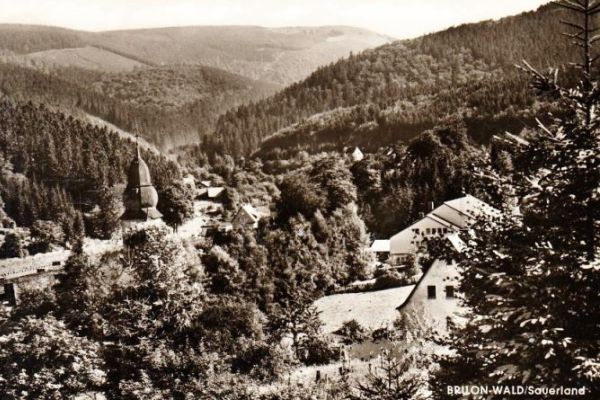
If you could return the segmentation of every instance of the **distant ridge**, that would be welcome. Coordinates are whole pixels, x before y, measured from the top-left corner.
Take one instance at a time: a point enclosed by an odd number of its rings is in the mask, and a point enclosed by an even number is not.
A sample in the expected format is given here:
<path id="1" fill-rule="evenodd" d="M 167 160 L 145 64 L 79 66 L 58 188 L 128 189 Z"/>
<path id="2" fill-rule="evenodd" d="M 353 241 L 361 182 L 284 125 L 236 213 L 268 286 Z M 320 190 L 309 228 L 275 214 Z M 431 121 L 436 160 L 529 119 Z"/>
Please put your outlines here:
<path id="1" fill-rule="evenodd" d="M 0 48 L 49 65 L 67 65 L 111 71 L 111 66 L 118 64 L 114 71 L 121 71 L 126 59 L 131 59 L 131 67 L 137 63 L 159 66 L 184 64 L 211 66 L 257 80 L 284 85 L 303 79 L 319 66 L 332 62 L 351 53 L 391 42 L 392 38 L 363 29 L 341 26 L 267 28 L 256 26 L 207 26 L 173 27 L 96 32 L 70 30 L 62 28 L 43 26 L 0 24 Z M 108 51 L 124 58 L 117 63 L 114 56 L 104 64 L 100 62 L 106 54 L 102 51 Z M 99 49 L 96 54 L 92 54 L 93 49 Z M 90 64 L 87 59 L 97 60 Z"/>
<path id="2" fill-rule="evenodd" d="M 356 146 L 371 150 L 397 143 L 407 142 L 420 133 L 437 125 L 450 118 L 462 119 L 466 123 L 470 137 L 485 144 L 492 135 L 508 130 L 514 132 L 535 124 L 535 117 L 547 115 L 553 104 L 537 100 L 528 84 L 528 77 L 514 66 L 524 59 L 542 70 L 552 66 L 562 66 L 561 78 L 570 79 L 569 62 L 578 58 L 561 33 L 563 29 L 556 21 L 571 18 L 554 5 L 544 5 L 537 10 L 498 20 L 462 25 L 415 39 L 398 41 L 365 51 L 318 69 L 307 78 L 258 103 L 247 105 L 220 117 L 213 139 L 217 148 L 238 156 L 257 154 L 263 157 L 285 157 L 287 152 L 310 151 L 314 152 Z"/>

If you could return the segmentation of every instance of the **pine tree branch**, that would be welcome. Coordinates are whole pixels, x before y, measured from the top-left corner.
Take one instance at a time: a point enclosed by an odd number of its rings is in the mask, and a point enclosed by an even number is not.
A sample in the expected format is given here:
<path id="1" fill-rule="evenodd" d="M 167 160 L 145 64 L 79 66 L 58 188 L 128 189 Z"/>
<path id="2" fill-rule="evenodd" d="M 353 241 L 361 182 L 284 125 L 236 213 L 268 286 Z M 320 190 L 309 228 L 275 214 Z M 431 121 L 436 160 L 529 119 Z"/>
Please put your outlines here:
<path id="1" fill-rule="evenodd" d="M 595 6 L 590 6 L 587 11 L 587 14 L 588 16 L 592 16 L 599 12 L 600 12 L 600 4 L 596 4 Z"/>
<path id="2" fill-rule="evenodd" d="M 586 11 L 585 7 L 580 4 L 574 2 L 569 0 L 564 0 L 560 1 L 555 1 L 552 3 L 563 8 L 569 9 L 578 12 L 584 12 Z"/>
<path id="3" fill-rule="evenodd" d="M 560 24 L 561 23 L 568 26 L 578 30 L 578 31 L 582 32 L 586 29 L 584 27 L 575 23 L 568 21 L 564 20 L 560 20 Z"/>
<path id="4" fill-rule="evenodd" d="M 581 33 L 575 33 L 561 32 L 561 35 L 577 40 L 582 41 L 586 40 L 582 37 L 581 38 Z"/>

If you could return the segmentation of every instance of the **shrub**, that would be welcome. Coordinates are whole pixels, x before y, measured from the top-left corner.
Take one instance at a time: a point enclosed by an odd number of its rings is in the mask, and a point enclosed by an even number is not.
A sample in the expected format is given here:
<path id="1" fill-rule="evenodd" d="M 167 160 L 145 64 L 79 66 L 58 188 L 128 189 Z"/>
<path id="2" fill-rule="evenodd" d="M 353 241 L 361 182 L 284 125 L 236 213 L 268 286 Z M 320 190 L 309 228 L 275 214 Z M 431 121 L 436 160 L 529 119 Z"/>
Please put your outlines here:
<path id="1" fill-rule="evenodd" d="M 235 373 L 248 374 L 254 379 L 263 382 L 272 382 L 285 373 L 294 360 L 293 355 L 283 349 L 275 342 L 271 343 L 261 340 L 241 340 L 235 357 L 232 361 L 232 371 Z"/>
<path id="2" fill-rule="evenodd" d="M 378 277 L 373 285 L 373 290 L 380 290 L 392 288 L 409 285 L 409 279 L 403 274 L 393 271 L 389 271 Z"/>
<path id="3" fill-rule="evenodd" d="M 344 337 L 344 344 L 361 343 L 367 338 L 367 334 L 365 330 L 357 321 L 353 319 L 343 323 L 342 327 L 335 332 L 334 333 Z"/>
<path id="4" fill-rule="evenodd" d="M 305 339 L 300 347 L 299 356 L 300 361 L 307 365 L 318 365 L 327 364 L 340 360 L 340 353 L 338 349 L 333 347 L 325 340 L 320 337 L 309 337 Z"/>

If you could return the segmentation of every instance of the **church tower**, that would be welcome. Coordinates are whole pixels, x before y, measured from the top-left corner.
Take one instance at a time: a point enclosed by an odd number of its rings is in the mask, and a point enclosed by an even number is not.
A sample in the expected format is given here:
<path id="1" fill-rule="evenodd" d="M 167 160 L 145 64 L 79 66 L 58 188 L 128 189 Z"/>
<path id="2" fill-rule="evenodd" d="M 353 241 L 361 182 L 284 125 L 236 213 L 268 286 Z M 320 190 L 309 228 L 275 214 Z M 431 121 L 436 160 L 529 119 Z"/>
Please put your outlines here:
<path id="1" fill-rule="evenodd" d="M 128 232 L 139 230 L 149 226 L 158 225 L 163 225 L 162 219 L 162 215 L 156 208 L 158 201 L 158 195 L 156 190 L 152 184 L 149 169 L 146 163 L 141 157 L 139 144 L 136 137 L 137 154 L 129 168 L 127 176 L 127 186 L 124 193 L 124 201 L 125 211 L 121 217 L 122 228 L 124 238 Z"/>

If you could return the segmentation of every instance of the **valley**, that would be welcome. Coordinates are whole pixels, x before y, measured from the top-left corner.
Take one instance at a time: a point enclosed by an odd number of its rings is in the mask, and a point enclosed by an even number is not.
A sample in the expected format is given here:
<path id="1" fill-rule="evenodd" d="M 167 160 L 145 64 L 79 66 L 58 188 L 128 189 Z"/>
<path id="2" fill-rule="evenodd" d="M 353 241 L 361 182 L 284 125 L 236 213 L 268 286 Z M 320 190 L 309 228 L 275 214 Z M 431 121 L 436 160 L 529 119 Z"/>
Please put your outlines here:
<path id="1" fill-rule="evenodd" d="M 596 400 L 600 392 L 598 312 L 600 281 L 600 81 L 596 28 L 600 23 L 600 0 L 564 0 L 513 16 L 455 26 L 412 39 L 396 39 L 369 30 L 336 24 L 338 15 L 328 16 L 332 25 L 271 28 L 252 25 L 180 26 L 98 32 L 33 25 L 0 24 L 0 397 L 10 399 L 187 400 L 459 400 L 464 388 L 553 391 Z M 435 6 L 414 17 L 416 24 L 436 13 Z M 365 17 L 376 7 L 363 1 Z M 316 13 L 329 10 L 322 4 L 313 4 Z M 290 12 L 277 1 L 272 9 Z M 315 13 L 305 22 L 319 21 Z"/>

